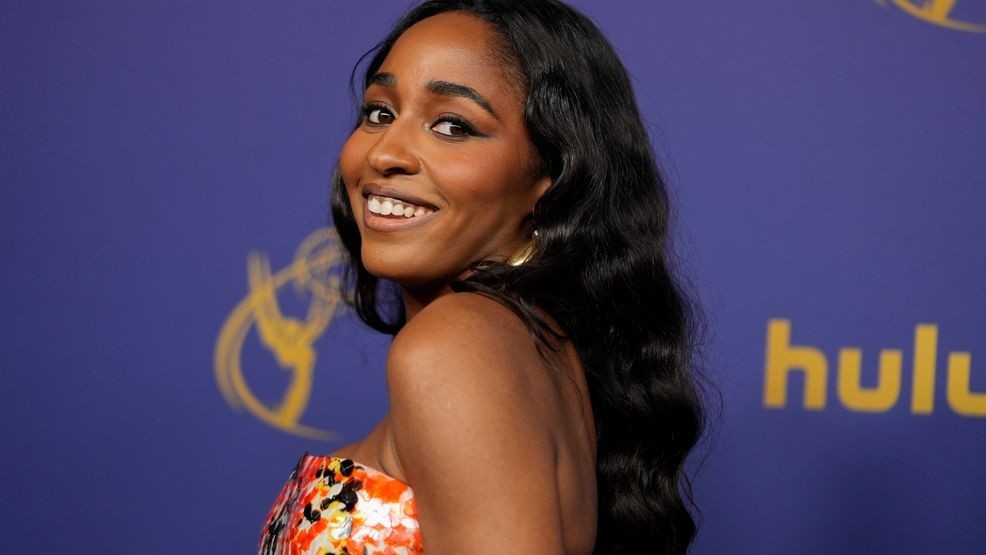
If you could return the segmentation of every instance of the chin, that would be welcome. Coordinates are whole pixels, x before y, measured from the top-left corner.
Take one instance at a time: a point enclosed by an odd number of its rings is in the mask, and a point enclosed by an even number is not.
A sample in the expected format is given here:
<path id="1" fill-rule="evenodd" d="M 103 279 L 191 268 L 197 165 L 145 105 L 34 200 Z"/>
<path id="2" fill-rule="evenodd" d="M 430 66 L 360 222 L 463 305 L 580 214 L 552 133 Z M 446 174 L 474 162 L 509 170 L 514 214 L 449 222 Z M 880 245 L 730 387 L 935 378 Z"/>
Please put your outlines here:
<path id="1" fill-rule="evenodd" d="M 439 276 L 434 274 L 434 268 L 411 267 L 394 264 L 368 265 L 364 262 L 369 272 L 378 278 L 387 280 L 398 285 L 403 293 L 416 298 L 420 303 L 425 304 L 451 290 L 449 286 L 456 276 Z"/>
<path id="2" fill-rule="evenodd" d="M 368 249 L 365 244 L 361 255 L 363 264 L 369 273 L 380 279 L 385 279 L 396 283 L 404 287 L 418 286 L 438 280 L 422 262 L 420 257 L 396 256 L 393 249 Z"/>

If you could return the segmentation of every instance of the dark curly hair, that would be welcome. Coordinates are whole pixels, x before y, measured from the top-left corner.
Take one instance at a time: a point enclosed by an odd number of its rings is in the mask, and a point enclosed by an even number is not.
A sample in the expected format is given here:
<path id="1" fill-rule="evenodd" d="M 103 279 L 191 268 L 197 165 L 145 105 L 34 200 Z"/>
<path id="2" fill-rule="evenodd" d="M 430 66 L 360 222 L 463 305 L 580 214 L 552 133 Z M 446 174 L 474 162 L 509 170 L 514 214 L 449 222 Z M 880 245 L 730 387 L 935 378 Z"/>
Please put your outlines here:
<path id="1" fill-rule="evenodd" d="M 668 192 L 656 164 L 627 73 L 607 39 L 588 18 L 557 0 L 429 0 L 410 10 L 373 51 L 363 77 L 364 89 L 402 33 L 417 22 L 442 12 L 465 12 L 487 21 L 500 35 L 499 56 L 526 96 L 525 117 L 530 138 L 553 185 L 534 206 L 533 217 L 538 232 L 533 257 L 519 268 L 488 259 L 476 261 L 469 277 L 451 284 L 454 290 L 482 293 L 510 307 L 530 328 L 540 351 L 557 350 L 558 337 L 539 315 L 540 310 L 554 318 L 579 353 L 586 374 L 597 431 L 598 525 L 595 553 L 685 553 L 696 532 L 685 460 L 701 435 L 704 419 L 693 364 L 696 311 L 672 272 L 668 232 L 670 216 Z M 351 263 L 346 295 L 363 321 L 381 332 L 396 333 L 406 321 L 393 284 L 383 283 L 367 271 L 360 259 L 361 240 L 339 171 L 335 172 L 332 209 L 335 224 Z"/>

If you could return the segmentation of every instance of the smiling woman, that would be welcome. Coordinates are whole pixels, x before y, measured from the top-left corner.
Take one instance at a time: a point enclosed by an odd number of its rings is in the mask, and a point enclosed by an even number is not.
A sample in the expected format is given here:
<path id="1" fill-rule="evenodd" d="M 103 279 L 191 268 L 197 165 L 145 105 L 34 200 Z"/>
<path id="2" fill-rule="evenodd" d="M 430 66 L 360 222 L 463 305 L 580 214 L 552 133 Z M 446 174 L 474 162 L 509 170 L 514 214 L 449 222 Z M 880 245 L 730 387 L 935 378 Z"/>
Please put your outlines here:
<path id="1" fill-rule="evenodd" d="M 470 15 L 452 12 L 426 18 L 403 33 L 370 80 L 364 94 L 363 122 L 341 151 L 340 170 L 360 233 L 362 263 L 371 274 L 403 285 L 408 319 L 433 300 L 450 290 L 451 283 L 477 260 L 504 260 L 531 236 L 534 204 L 551 185 L 550 176 L 539 170 L 525 124 L 523 93 L 518 84 L 506 80 L 491 51 L 495 50 L 497 38 L 487 22 Z M 371 210 L 373 200 L 381 203 L 381 211 Z M 403 216 L 411 208 L 412 218 Z"/>
<path id="2" fill-rule="evenodd" d="M 333 193 L 333 217 L 353 269 L 346 292 L 361 319 L 379 331 L 396 334 L 387 359 L 390 412 L 368 437 L 327 456 L 304 457 L 270 513 L 260 547 L 263 553 L 638 553 L 684 553 L 695 534 L 681 467 L 701 432 L 701 414 L 690 366 L 691 313 L 668 268 L 668 204 L 625 70 L 605 38 L 585 17 L 557 1 L 431 0 L 410 11 L 380 45 L 365 72 L 361 117 L 340 155 Z"/>

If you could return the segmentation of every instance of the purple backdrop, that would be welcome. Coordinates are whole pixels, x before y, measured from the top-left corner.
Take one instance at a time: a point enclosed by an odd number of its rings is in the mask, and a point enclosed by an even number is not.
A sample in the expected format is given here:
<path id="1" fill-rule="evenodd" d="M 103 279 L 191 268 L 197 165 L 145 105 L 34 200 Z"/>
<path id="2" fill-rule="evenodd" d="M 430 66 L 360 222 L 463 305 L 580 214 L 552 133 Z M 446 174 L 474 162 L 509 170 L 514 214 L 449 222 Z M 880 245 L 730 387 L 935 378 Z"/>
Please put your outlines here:
<path id="1" fill-rule="evenodd" d="M 319 273 L 325 240 L 296 257 L 306 237 L 328 224 L 327 181 L 353 114 L 346 82 L 353 62 L 382 36 L 407 3 L 339 1 L 86 2 L 7 0 L 0 16 L 0 212 L 2 344 L 0 351 L 0 529 L 4 553 L 243 553 L 253 551 L 266 511 L 301 451 L 326 452 L 365 433 L 386 410 L 382 365 L 387 342 L 288 280 L 290 268 Z M 639 99 L 680 203 L 681 244 L 710 319 L 709 368 L 723 392 L 724 407 L 695 489 L 704 517 L 695 553 L 827 554 L 832 553 L 982 553 L 986 548 L 984 489 L 986 357 L 986 227 L 980 215 L 986 202 L 986 6 L 980 2 L 903 0 L 844 2 L 592 2 L 574 1 L 608 33 L 635 78 Z M 918 325 L 934 326 L 938 336 L 917 346 Z M 312 336 L 292 344 L 288 328 L 300 323 Z M 282 368 L 278 356 L 308 352 L 308 358 Z M 854 350 L 860 349 L 862 382 L 852 371 Z M 878 381 L 879 351 L 888 350 Z"/>

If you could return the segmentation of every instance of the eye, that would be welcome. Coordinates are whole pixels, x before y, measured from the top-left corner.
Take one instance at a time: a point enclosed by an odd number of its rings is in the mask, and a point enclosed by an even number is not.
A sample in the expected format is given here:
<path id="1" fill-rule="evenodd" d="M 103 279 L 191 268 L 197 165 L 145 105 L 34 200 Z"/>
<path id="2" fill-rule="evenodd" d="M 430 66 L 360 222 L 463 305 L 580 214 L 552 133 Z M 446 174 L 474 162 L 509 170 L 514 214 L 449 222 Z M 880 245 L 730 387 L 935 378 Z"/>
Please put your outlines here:
<path id="1" fill-rule="evenodd" d="M 391 111 L 385 106 L 377 104 L 367 104 L 362 107 L 363 118 L 366 123 L 376 126 L 387 125 L 394 122 L 395 117 Z"/>
<path id="2" fill-rule="evenodd" d="M 470 136 L 475 134 L 472 127 L 463 119 L 453 116 L 446 115 L 442 117 L 430 128 L 440 135 L 452 138 L 460 138 Z"/>

